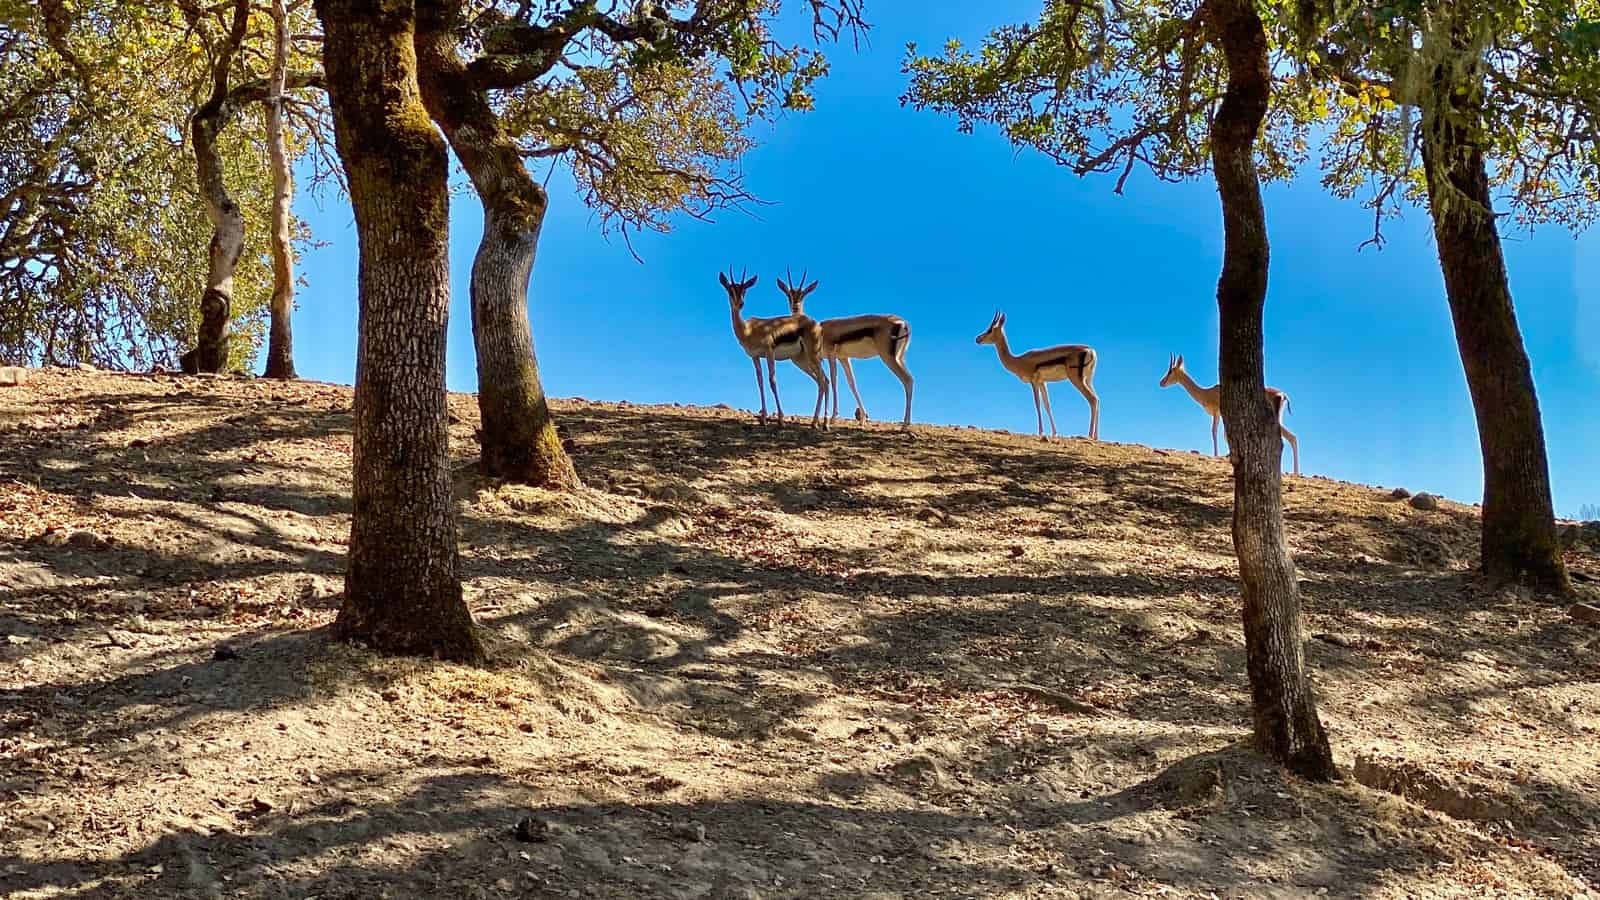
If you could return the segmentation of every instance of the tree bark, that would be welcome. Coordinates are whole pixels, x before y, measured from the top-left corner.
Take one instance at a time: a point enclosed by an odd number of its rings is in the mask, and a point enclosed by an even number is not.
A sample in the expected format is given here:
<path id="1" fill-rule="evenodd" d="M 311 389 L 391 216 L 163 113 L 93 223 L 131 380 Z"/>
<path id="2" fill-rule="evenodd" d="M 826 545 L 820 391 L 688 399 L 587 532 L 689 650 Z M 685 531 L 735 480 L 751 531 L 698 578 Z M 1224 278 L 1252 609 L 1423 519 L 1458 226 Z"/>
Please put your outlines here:
<path id="1" fill-rule="evenodd" d="M 1490 192 L 1482 135 L 1483 74 L 1475 64 L 1461 70 L 1445 62 L 1437 66 L 1423 102 L 1422 152 L 1437 247 L 1459 351 L 1474 408 L 1484 470 L 1481 545 L 1481 569 L 1490 577 L 1521 582 L 1540 592 L 1566 596 L 1572 593 L 1556 529 L 1542 421 L 1531 368 L 1516 319 Z M 1462 24 L 1455 27 L 1447 60 L 1476 59 Z"/>
<path id="2" fill-rule="evenodd" d="M 579 487 L 579 478 L 558 436 L 540 380 L 527 309 L 528 286 L 547 207 L 547 194 L 527 171 L 517 147 L 506 132 L 484 93 L 473 86 L 459 52 L 456 26 L 460 11 L 460 0 L 418 0 L 417 46 L 423 102 L 443 131 L 473 183 L 482 205 L 484 224 L 470 282 L 472 327 L 476 350 L 483 467 L 492 476 L 558 489 Z"/>
<path id="3" fill-rule="evenodd" d="M 335 624 L 335 635 L 389 652 L 431 655 L 460 660 L 482 659 L 483 650 L 461 591 L 448 443 L 445 373 L 446 330 L 449 302 L 446 149 L 420 101 L 413 42 L 414 8 L 410 0 L 316 0 L 324 31 L 324 61 L 338 148 L 347 176 L 359 243 L 359 336 L 354 407 L 354 499 L 344 601 Z"/>
<path id="4" fill-rule="evenodd" d="M 271 8 L 274 25 L 274 53 L 266 103 L 266 134 L 273 184 L 272 222 L 270 239 L 274 279 L 270 305 L 269 343 L 264 375 L 269 378 L 292 379 L 297 378 L 293 358 L 291 319 L 294 293 L 294 283 L 290 209 L 293 187 L 284 133 L 284 100 L 289 42 L 288 15 L 285 0 L 272 0 Z"/>
<path id="5" fill-rule="evenodd" d="M 199 189 L 213 233 L 209 246 L 206 286 L 200 302 L 201 321 L 192 363 L 184 367 L 204 372 L 221 372 L 228 362 L 228 334 L 235 271 L 244 245 L 244 219 L 241 211 L 226 189 L 216 142 L 232 111 L 229 88 L 230 70 L 247 33 L 250 0 L 234 0 L 232 24 L 213 61 L 211 93 L 190 121 L 191 140 L 196 159 Z"/>
<path id="6" fill-rule="evenodd" d="M 1294 566 L 1285 541 L 1280 486 L 1282 441 L 1264 389 L 1263 318 L 1270 255 L 1263 204 L 1252 150 L 1268 107 L 1271 76 L 1264 27 L 1251 0 L 1211 0 L 1209 25 L 1227 60 L 1229 82 L 1211 131 L 1212 156 L 1225 228 L 1224 260 L 1217 291 L 1221 322 L 1219 365 L 1222 409 L 1234 470 L 1233 538 L 1240 568 L 1248 673 L 1252 691 L 1255 744 L 1259 750 L 1301 776 L 1321 781 L 1338 775 L 1304 664 L 1300 601 Z"/>

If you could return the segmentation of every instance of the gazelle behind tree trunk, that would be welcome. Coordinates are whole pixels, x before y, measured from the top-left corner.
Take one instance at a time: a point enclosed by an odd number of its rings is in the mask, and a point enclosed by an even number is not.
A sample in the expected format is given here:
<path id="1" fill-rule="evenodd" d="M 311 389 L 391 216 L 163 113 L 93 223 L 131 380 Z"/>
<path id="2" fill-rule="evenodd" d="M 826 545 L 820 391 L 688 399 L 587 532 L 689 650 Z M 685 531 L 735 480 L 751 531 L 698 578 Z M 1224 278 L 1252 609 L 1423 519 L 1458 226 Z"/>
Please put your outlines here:
<path id="1" fill-rule="evenodd" d="M 828 388 L 828 379 L 821 367 L 821 333 L 816 321 L 802 315 L 762 318 L 744 318 L 742 312 L 746 293 L 758 280 L 757 276 L 736 280 L 731 277 L 719 272 L 719 280 L 729 297 L 734 335 L 753 363 L 761 402 L 759 421 L 765 423 L 767 416 L 765 389 L 761 371 L 761 359 L 767 360 L 767 374 L 777 411 L 777 421 L 780 426 L 784 419 L 776 378 L 776 361 L 788 358 L 817 382 L 818 390 L 812 423 L 813 428 L 827 429 L 821 415 Z"/>
<path id="2" fill-rule="evenodd" d="M 1011 353 L 1004 331 L 1005 317 L 1002 312 L 997 312 L 989 327 L 975 339 L 978 344 L 994 344 L 1004 367 L 1032 387 L 1039 424 L 1040 437 L 1044 438 L 1044 415 L 1049 417 L 1052 438 L 1057 434 L 1048 393 L 1048 382 L 1067 380 L 1085 397 L 1090 409 L 1089 440 L 1098 440 L 1098 398 L 1091 385 L 1098 357 L 1093 349 L 1084 345 L 1061 345 L 1030 351 L 1015 356 Z M 1041 397 L 1043 401 L 1043 413 L 1039 412 Z"/>
<path id="3" fill-rule="evenodd" d="M 1169 361 L 1169 370 L 1159 384 L 1164 388 L 1176 383 L 1182 385 L 1189 394 L 1212 418 L 1212 432 L 1214 456 L 1220 456 L 1218 437 L 1218 427 L 1221 417 L 1221 397 L 1220 384 L 1201 388 L 1184 369 L 1184 357 L 1180 355 Z M 1271 386 L 1264 388 L 1277 418 L 1280 432 L 1291 448 L 1293 459 L 1293 474 L 1300 475 L 1297 439 L 1295 435 L 1283 425 L 1282 419 L 1290 407 L 1289 396 L 1282 391 Z"/>
<path id="4" fill-rule="evenodd" d="M 864 422 L 868 417 L 854 378 L 851 360 L 879 357 L 904 386 L 905 402 L 902 429 L 910 429 L 914 379 L 903 361 L 911 336 L 909 324 L 902 318 L 892 315 L 861 315 L 820 321 L 822 357 L 828 361 L 831 386 L 831 422 L 839 417 L 838 365 L 842 362 L 847 381 L 857 405 L 856 419 Z M 806 296 L 818 286 L 815 281 L 806 287 L 804 272 L 799 286 L 779 281 L 778 285 L 787 297 L 792 315 L 803 316 Z"/>

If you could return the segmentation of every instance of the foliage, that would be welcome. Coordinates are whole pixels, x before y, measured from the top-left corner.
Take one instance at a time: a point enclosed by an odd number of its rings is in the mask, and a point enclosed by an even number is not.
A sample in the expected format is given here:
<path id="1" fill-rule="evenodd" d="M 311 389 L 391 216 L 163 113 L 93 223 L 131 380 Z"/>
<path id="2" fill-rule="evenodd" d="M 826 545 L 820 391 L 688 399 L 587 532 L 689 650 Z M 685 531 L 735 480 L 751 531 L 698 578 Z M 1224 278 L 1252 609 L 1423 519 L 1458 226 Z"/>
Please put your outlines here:
<path id="1" fill-rule="evenodd" d="M 1301 12 L 1307 20 L 1300 39 L 1308 100 L 1328 124 L 1322 162 L 1325 185 L 1338 196 L 1351 197 L 1366 192 L 1365 204 L 1375 212 L 1374 242 L 1381 242 L 1381 221 L 1398 212 L 1404 200 L 1420 201 L 1426 189 L 1417 143 L 1422 131 L 1421 109 L 1447 110 L 1449 94 L 1472 95 L 1472 122 L 1462 122 L 1491 161 L 1491 182 L 1520 226 L 1557 223 L 1575 230 L 1589 226 L 1600 206 L 1600 1 L 1564 0 L 1551 3 L 1502 0 L 1468 6 L 1452 0 L 1387 0 L 1373 2 L 1310 4 Z"/>
<path id="2" fill-rule="evenodd" d="M 740 202 L 744 196 L 733 178 L 724 174 L 752 145 L 729 93 L 708 65 L 661 61 L 643 67 L 585 68 L 560 82 L 541 89 L 519 91 L 506 100 L 504 121 L 529 159 L 559 157 L 569 166 L 587 205 L 598 210 L 603 224 L 668 231 L 670 213 L 683 211 L 695 215 Z"/>
<path id="3" fill-rule="evenodd" d="M 1075 0 L 1047 0 L 1038 22 L 1003 26 L 992 31 L 975 51 L 952 39 L 937 56 L 923 54 L 910 43 L 902 69 L 911 79 L 902 103 L 956 117 L 960 130 L 970 133 L 977 124 L 996 124 L 1014 145 L 1038 150 L 1081 175 L 1115 171 L 1119 194 L 1136 167 L 1143 166 L 1161 180 L 1180 181 L 1203 175 L 1210 167 L 1209 131 L 1226 83 L 1226 68 L 1220 52 L 1207 38 L 1205 4 L 1196 0 L 1169 3 L 1141 0 L 1107 6 Z M 1300 110 L 1277 92 L 1255 151 L 1263 178 L 1289 178 L 1306 155 L 1308 127 Z"/>
<path id="4" fill-rule="evenodd" d="M 813 86 L 829 69 L 818 47 L 782 42 L 776 35 L 782 0 L 708 0 L 635 3 L 624 12 L 613 2 L 604 11 L 594 1 L 516 3 L 488 1 L 466 8 L 467 48 L 477 53 L 468 69 L 478 88 L 496 92 L 495 105 L 526 159 L 569 166 L 586 203 L 598 211 L 604 228 L 669 230 L 671 216 L 682 212 L 697 217 L 755 200 L 745 189 L 736 163 L 753 146 L 749 125 L 791 110 L 809 110 L 814 106 Z M 858 0 L 802 0 L 818 41 L 864 30 Z"/>
<path id="5" fill-rule="evenodd" d="M 206 75 L 207 30 L 174 4 L 89 0 L 37 3 L 0 2 L 0 203 L 0 357 L 23 363 L 87 363 L 135 370 L 155 365 L 175 366 L 177 354 L 193 340 L 211 230 L 196 191 L 193 159 L 186 146 L 186 121 L 203 94 Z M 260 343 L 271 278 L 264 227 L 270 204 L 270 180 L 263 166 L 260 115 L 251 109 L 236 129 L 223 133 L 219 148 L 229 189 L 252 225 L 236 279 L 234 363 L 244 365 Z"/>

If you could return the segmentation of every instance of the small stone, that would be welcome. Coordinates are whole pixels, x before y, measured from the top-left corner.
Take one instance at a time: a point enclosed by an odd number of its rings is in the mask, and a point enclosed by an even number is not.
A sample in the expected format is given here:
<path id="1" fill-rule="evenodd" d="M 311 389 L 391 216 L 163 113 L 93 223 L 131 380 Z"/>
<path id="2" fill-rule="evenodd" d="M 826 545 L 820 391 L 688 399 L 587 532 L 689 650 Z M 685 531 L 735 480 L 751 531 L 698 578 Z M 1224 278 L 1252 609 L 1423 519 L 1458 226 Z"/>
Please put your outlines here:
<path id="1" fill-rule="evenodd" d="M 1576 621 L 1594 625 L 1600 625 L 1600 606 L 1584 603 L 1577 603 L 1568 608 L 1568 616 Z"/>
<path id="2" fill-rule="evenodd" d="M 518 841 L 534 843 L 547 841 L 550 836 L 550 824 L 538 818 L 530 816 L 519 820 L 514 827 L 513 833 Z"/>
<path id="3" fill-rule="evenodd" d="M 1411 493 L 1404 487 L 1397 487 L 1389 495 L 1392 500 L 1398 501 L 1407 499 L 1411 497 Z"/>
<path id="4" fill-rule="evenodd" d="M 58 547 L 62 547 L 67 545 L 71 536 L 71 532 L 52 528 L 41 534 L 38 539 L 39 541 L 47 546 Z"/>
<path id="5" fill-rule="evenodd" d="M 400 700 L 400 693 L 396 690 L 391 688 L 382 691 L 380 695 L 383 700 L 390 702 L 394 702 Z"/>
<path id="6" fill-rule="evenodd" d="M 1020 545 L 1012 545 L 1008 551 L 1011 558 L 1019 558 L 1024 555 L 1024 548 Z"/>
<path id="7" fill-rule="evenodd" d="M 220 644 L 214 649 L 213 656 L 213 661 L 225 661 L 238 659 L 240 655 L 236 649 L 230 645 L 226 644 Z"/>
<path id="8" fill-rule="evenodd" d="M 251 803 L 251 807 L 254 813 L 259 814 L 264 814 L 273 811 L 276 807 L 272 801 L 264 797 L 259 796 L 252 799 Z"/>
<path id="9" fill-rule="evenodd" d="M 86 549 L 102 549 L 109 545 L 109 541 L 95 532 L 87 530 L 75 530 L 68 537 L 66 542 L 73 546 Z"/>
<path id="10" fill-rule="evenodd" d="M 673 824 L 670 829 L 671 835 L 676 838 L 695 843 L 703 843 L 706 839 L 706 829 L 703 824 L 689 821 L 681 821 Z"/>
<path id="11" fill-rule="evenodd" d="M 29 370 L 18 366 L 5 366 L 0 368 L 0 387 L 14 387 L 21 386 L 27 383 L 29 376 Z"/>
<path id="12" fill-rule="evenodd" d="M 1437 510 L 1439 507 L 1438 499 L 1433 495 L 1426 492 L 1420 492 L 1410 498 L 1410 505 L 1418 510 L 1429 511 Z"/>

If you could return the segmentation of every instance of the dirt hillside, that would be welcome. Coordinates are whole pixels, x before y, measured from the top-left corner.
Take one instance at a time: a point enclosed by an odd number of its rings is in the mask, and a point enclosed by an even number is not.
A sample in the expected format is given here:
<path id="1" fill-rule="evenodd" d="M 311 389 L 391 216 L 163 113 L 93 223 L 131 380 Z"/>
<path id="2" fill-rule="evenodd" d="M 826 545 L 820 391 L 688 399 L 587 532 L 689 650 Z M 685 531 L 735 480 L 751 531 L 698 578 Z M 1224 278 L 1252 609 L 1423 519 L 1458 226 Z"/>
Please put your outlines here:
<path id="1" fill-rule="evenodd" d="M 474 472 L 474 399 L 452 397 L 466 592 L 495 657 L 486 669 L 389 659 L 329 642 L 349 524 L 350 390 L 336 386 L 47 370 L 0 392 L 0 896 L 329 898 L 1538 897 L 1600 897 L 1600 628 L 1513 590 L 1489 591 L 1471 576 L 1477 512 L 1455 503 L 1420 511 L 1374 487 L 1286 477 L 1289 532 L 1307 601 L 1309 658 L 1346 782 L 1315 787 L 1287 779 L 1240 748 L 1249 713 L 1230 538 L 1227 462 L 1173 451 L 942 428 L 761 429 L 741 411 L 566 402 L 555 405 L 587 490 L 566 496 L 489 483 Z M 1580 533 L 1569 560 L 1592 587 L 1600 561 Z"/>

